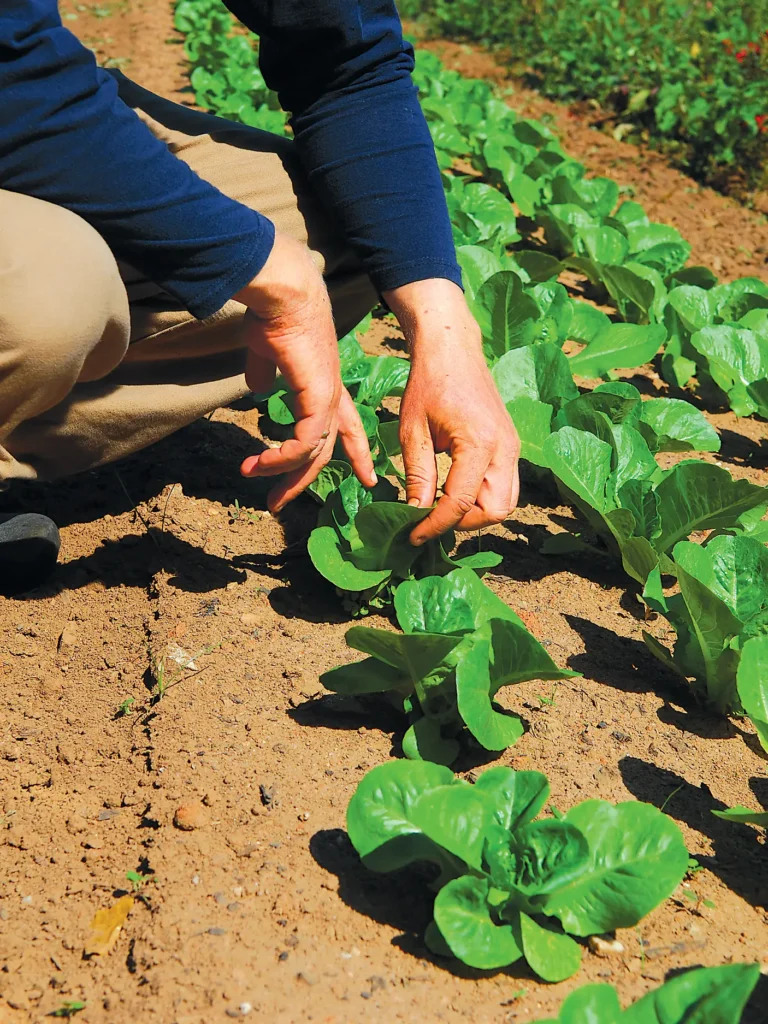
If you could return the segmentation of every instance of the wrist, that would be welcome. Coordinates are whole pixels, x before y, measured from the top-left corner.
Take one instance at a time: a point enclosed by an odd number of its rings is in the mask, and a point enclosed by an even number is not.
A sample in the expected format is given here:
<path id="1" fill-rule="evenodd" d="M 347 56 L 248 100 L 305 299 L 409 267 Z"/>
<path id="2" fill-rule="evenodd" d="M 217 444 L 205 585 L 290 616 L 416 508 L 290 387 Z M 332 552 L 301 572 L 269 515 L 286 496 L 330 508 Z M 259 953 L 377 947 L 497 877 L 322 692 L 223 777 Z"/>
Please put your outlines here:
<path id="1" fill-rule="evenodd" d="M 385 300 L 397 318 L 403 331 L 413 362 L 444 355 L 449 352 L 476 353 L 482 358 L 482 342 L 479 328 L 470 311 L 463 292 L 456 284 L 446 279 L 431 279 L 412 283 L 384 293 Z"/>

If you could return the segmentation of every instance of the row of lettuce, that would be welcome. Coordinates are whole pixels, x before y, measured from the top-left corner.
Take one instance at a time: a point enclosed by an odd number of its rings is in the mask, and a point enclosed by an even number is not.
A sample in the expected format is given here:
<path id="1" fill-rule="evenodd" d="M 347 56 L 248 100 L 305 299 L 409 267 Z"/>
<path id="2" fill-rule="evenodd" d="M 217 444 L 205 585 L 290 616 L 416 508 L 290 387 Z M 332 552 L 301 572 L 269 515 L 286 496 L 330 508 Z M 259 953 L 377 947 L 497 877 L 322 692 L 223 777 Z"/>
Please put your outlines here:
<path id="1" fill-rule="evenodd" d="M 411 528 L 427 511 L 398 502 L 398 420 L 386 399 L 402 396 L 410 368 L 404 358 L 366 356 L 354 332 L 339 341 L 343 381 L 356 401 L 381 481 L 373 491 L 363 489 L 342 457 L 325 467 L 311 489 L 322 507 L 307 546 L 313 563 L 358 614 L 392 604 L 401 632 L 356 626 L 347 633 L 348 644 L 368 657 L 325 673 L 321 681 L 337 693 L 381 695 L 406 716 L 404 759 L 377 767 L 363 779 L 348 808 L 348 835 L 370 869 L 389 872 L 415 861 L 433 863 L 434 919 L 424 939 L 433 951 L 481 968 L 503 967 L 523 958 L 543 980 L 558 981 L 578 971 L 582 949 L 576 939 L 634 925 L 675 890 L 688 870 L 688 856 L 679 827 L 652 805 L 586 801 L 567 813 L 537 820 L 549 793 L 544 775 L 501 768 L 486 770 L 474 786 L 454 776 L 448 767 L 468 744 L 499 752 L 523 735 L 521 719 L 494 704 L 500 688 L 531 679 L 561 679 L 575 674 L 558 666 L 519 618 L 479 578 L 502 559 L 491 551 L 452 558 L 453 536 L 415 548 L 407 541 Z M 692 637 L 712 634 L 661 589 L 661 575 L 678 573 L 677 551 L 692 532 L 720 530 L 720 545 L 753 545 L 762 551 L 759 521 L 768 506 L 768 490 L 732 478 L 724 469 L 702 462 L 686 462 L 662 471 L 657 453 L 719 449 L 719 438 L 701 414 L 685 401 L 643 399 L 630 384 L 613 380 L 581 395 L 572 373 L 599 376 L 625 364 L 628 350 L 644 363 L 667 337 L 662 325 L 638 313 L 617 324 L 585 302 L 574 302 L 556 279 L 568 256 L 536 250 L 509 250 L 521 238 L 503 175 L 479 183 L 453 171 L 454 158 L 478 149 L 475 133 L 463 135 L 472 145 L 456 142 L 460 123 L 490 124 L 500 149 L 512 128 L 542 167 L 555 167 L 556 144 L 541 127 L 518 119 L 480 83 L 468 83 L 469 93 L 450 99 L 461 81 L 428 58 L 420 73 L 448 107 L 476 105 L 483 116 L 465 112 L 444 121 L 447 138 L 440 146 L 449 201 L 470 300 L 483 329 L 486 357 L 523 438 L 523 457 L 585 515 L 593 541 L 615 556 L 677 628 L 681 639 L 671 659 L 709 695 L 711 654 L 688 673 Z M 216 0 L 180 0 L 176 24 L 185 33 L 197 102 L 220 114 L 277 132 L 285 123 L 253 62 L 252 41 L 237 33 Z M 708 1000 L 735 1023 L 756 981 L 756 968 L 743 965 L 691 973 L 622 1012 L 610 986 L 590 986 L 562 1005 L 561 1022 L 576 1021 L 586 1005 L 600 1021 L 655 1021 L 656 1004 L 683 1007 L 669 1022 L 686 1020 L 684 1006 Z M 738 664 L 750 665 L 763 654 L 753 608 L 744 600 L 727 624 L 740 627 L 729 639 L 728 675 L 713 703 L 723 711 L 750 712 L 759 730 L 768 718 L 739 677 Z M 291 396 L 279 383 L 265 401 L 270 420 L 286 428 L 292 423 Z M 642 264 L 670 289 L 697 285 L 665 283 L 652 259 L 666 259 L 665 250 Z M 569 360 L 561 345 L 574 337 L 587 347 Z M 427 104 L 436 138 L 441 140 L 437 107 Z M 571 178 L 575 189 L 590 193 L 583 174 Z M 594 260 L 594 265 L 634 274 L 633 269 Z M 729 601 L 739 587 L 719 577 Z M 742 808 L 724 813 L 762 823 Z M 588 543 L 574 535 L 568 545 Z"/>
<path id="2" fill-rule="evenodd" d="M 495 48 L 501 60 L 526 76 L 545 95 L 561 101 L 597 101 L 603 109 L 593 116 L 619 139 L 653 143 L 699 180 L 741 192 L 745 187 L 765 187 L 768 164 L 768 103 L 768 9 L 763 0 L 719 0 L 717 4 L 684 0 L 647 0 L 642 5 L 624 0 L 485 0 L 401 0 L 401 11 L 443 37 L 478 40 Z"/>

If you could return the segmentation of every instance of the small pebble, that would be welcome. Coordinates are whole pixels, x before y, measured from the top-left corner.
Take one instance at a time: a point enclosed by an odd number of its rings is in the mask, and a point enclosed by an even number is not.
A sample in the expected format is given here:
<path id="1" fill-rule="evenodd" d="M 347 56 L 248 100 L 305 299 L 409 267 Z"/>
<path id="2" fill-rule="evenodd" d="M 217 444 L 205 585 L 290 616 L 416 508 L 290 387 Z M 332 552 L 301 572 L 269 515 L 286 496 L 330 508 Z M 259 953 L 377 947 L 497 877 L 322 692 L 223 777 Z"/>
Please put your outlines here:
<path id="1" fill-rule="evenodd" d="M 608 723 L 605 721 L 601 721 L 597 724 L 597 728 L 602 730 L 608 728 Z"/>
<path id="2" fill-rule="evenodd" d="M 201 802 L 197 801 L 193 801 L 188 803 L 180 805 L 175 811 L 173 819 L 173 824 L 178 828 L 182 830 L 189 831 L 201 828 L 208 824 L 208 816 L 206 810 Z"/>
<path id="3" fill-rule="evenodd" d="M 306 984 L 310 986 L 314 986 L 318 981 L 317 976 L 310 972 L 299 972 L 296 977 L 298 981 L 302 981 Z"/>
<path id="4" fill-rule="evenodd" d="M 27 895 L 27 896 L 22 897 L 21 902 L 24 905 L 31 905 L 33 901 L 33 897 L 31 895 Z"/>
<path id="5" fill-rule="evenodd" d="M 197 874 L 193 876 L 191 880 L 192 884 L 196 886 L 200 884 L 200 878 Z"/>
<path id="6" fill-rule="evenodd" d="M 215 936 L 221 936 L 227 934 L 227 929 L 219 927 L 213 927 L 208 929 L 208 934 Z"/>
<path id="7" fill-rule="evenodd" d="M 241 1016 L 245 1016 L 251 1012 L 253 1008 L 249 1002 L 242 1002 L 238 1008 Z"/>
<path id="8" fill-rule="evenodd" d="M 238 902 L 232 902 L 227 905 L 227 911 L 231 912 L 235 912 L 242 908 L 242 904 Z"/>
<path id="9" fill-rule="evenodd" d="M 284 951 L 279 954 L 278 959 L 279 961 L 283 962 L 287 961 L 289 957 L 289 953 L 286 951 Z"/>
<path id="10" fill-rule="evenodd" d="M 82 842 L 81 845 L 88 849 L 100 849 L 102 846 L 102 841 L 99 836 L 91 834 L 86 837 Z"/>
<path id="11" fill-rule="evenodd" d="M 310 816 L 309 812 L 304 811 L 306 812 L 301 812 L 298 816 L 298 820 L 303 821 L 308 821 L 310 817 Z"/>
<path id="12" fill-rule="evenodd" d="M 227 894 L 222 891 L 219 891 L 214 894 L 214 899 L 216 903 L 222 906 L 226 906 L 229 901 Z"/>

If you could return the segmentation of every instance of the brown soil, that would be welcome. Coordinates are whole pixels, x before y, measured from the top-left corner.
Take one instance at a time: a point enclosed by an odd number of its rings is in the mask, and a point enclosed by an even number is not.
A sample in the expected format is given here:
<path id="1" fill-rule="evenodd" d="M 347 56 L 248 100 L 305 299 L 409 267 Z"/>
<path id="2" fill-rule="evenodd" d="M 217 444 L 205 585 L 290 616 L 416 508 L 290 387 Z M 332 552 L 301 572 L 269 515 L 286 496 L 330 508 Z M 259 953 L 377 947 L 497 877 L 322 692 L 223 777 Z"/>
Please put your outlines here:
<path id="1" fill-rule="evenodd" d="M 264 487 L 237 477 L 238 461 L 253 449 L 259 419 L 252 410 L 223 410 L 146 453 L 73 481 L 16 492 L 3 505 L 48 511 L 63 528 L 62 564 L 53 583 L 24 599 L 0 603 L 0 1021 L 37 1023 L 68 1000 L 86 1000 L 81 1022 L 203 1024 L 235 1017 L 247 1002 L 256 1021 L 352 1024 L 365 1021 L 526 1022 L 553 1015 L 566 992 L 586 981 L 610 980 L 627 1003 L 681 967 L 766 959 L 768 866 L 764 841 L 755 829 L 723 823 L 709 811 L 736 803 L 768 805 L 768 768 L 750 728 L 701 713 L 642 645 L 640 605 L 619 571 L 595 559 L 549 560 L 538 552 L 540 541 L 572 514 L 527 484 L 521 509 L 485 541 L 505 557 L 490 586 L 521 613 L 558 662 L 584 674 L 553 688 L 533 683 L 508 691 L 504 702 L 524 715 L 530 730 L 500 763 L 546 771 L 559 808 L 589 797 L 665 802 L 703 868 L 686 884 L 714 908 L 677 893 L 637 928 L 619 934 L 625 952 L 603 959 L 587 951 L 577 979 L 547 987 L 517 968 L 486 976 L 430 957 L 420 939 L 429 914 L 425 890 L 409 875 L 381 879 L 362 870 L 343 832 L 346 803 L 364 772 L 396 752 L 401 723 L 352 701 L 324 695 L 317 674 L 352 657 L 343 642 L 347 623 L 334 595 L 310 567 L 303 548 L 313 505 L 298 502 L 279 523 L 264 511 Z M 655 217 L 677 221 L 704 263 L 720 255 L 723 275 L 765 272 L 763 259 L 739 257 L 738 244 L 756 252 L 768 239 L 761 220 L 706 190 L 685 192 L 684 179 L 655 159 L 570 124 L 565 145 L 593 169 L 639 184 L 638 195 Z M 101 58 L 131 57 L 127 73 L 168 96 L 184 83 L 167 5 L 156 1 L 115 5 L 65 2 L 70 27 L 99 46 Z M 713 420 L 723 432 L 722 464 L 767 484 L 764 424 L 719 413 Z M 127 889 L 126 871 L 153 875 L 108 956 L 83 959 L 91 917 Z M 200 801 L 198 828 L 182 831 L 172 823 L 179 805 Z M 366 341 L 370 352 L 398 343 L 381 320 Z M 765 991 L 753 1003 L 752 1024 L 767 1022 Z M 164 677 L 166 695 L 150 709 L 149 689 Z M 118 717 L 118 705 L 132 696 L 133 707 Z M 662 640 L 668 636 L 662 622 L 649 625 Z M 482 72 L 479 56 L 466 71 Z"/>

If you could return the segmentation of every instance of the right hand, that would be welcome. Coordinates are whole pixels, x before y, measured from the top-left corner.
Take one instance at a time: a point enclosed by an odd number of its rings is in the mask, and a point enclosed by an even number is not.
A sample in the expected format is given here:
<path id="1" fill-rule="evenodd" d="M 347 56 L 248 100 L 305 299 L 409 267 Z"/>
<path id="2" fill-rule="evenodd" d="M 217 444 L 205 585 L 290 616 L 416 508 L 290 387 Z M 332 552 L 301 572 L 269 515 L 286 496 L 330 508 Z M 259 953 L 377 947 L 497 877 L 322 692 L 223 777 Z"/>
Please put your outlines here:
<path id="1" fill-rule="evenodd" d="M 358 480 L 366 487 L 375 486 L 376 478 L 367 438 L 353 401 L 341 381 L 337 340 L 327 288 L 306 246 L 277 231 L 273 250 L 259 274 L 233 298 L 247 305 L 246 326 L 248 349 L 246 381 L 253 392 L 268 391 L 277 367 L 294 395 L 295 437 L 258 455 L 245 458 L 240 471 L 246 477 L 285 476 L 268 494 L 269 509 L 277 513 L 311 483 L 331 457 L 338 434 Z"/>

